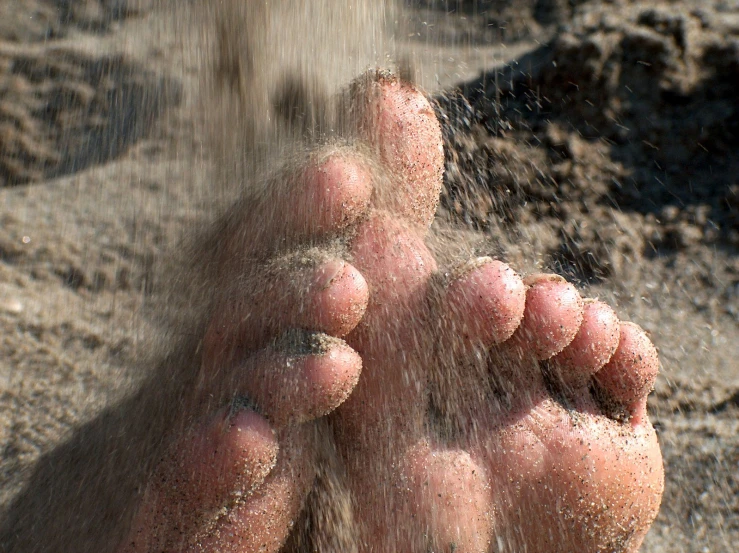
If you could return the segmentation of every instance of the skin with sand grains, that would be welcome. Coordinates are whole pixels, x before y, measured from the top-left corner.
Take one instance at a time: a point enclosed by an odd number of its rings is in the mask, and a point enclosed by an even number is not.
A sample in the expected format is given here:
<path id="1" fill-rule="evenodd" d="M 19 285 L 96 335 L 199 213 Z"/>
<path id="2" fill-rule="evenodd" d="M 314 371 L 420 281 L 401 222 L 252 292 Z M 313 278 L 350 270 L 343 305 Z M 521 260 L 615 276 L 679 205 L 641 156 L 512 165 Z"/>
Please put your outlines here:
<path id="1" fill-rule="evenodd" d="M 440 193 L 443 158 L 440 127 L 429 101 L 412 85 L 389 73 L 372 71 L 356 81 L 334 106 L 308 84 L 290 79 L 286 104 L 274 108 L 287 124 L 274 140 L 280 143 L 294 130 L 304 154 L 275 152 L 288 160 L 269 186 L 251 189 L 196 247 L 200 264 L 191 280 L 201 307 L 179 339 L 163 345 L 164 356 L 144 387 L 79 430 L 70 440 L 42 459 L 30 483 L 14 503 L 0 535 L 6 551 L 115 551 L 119 553 L 167 551 L 636 551 L 657 512 L 663 484 L 660 450 L 644 408 L 659 367 L 656 352 L 644 333 L 598 301 L 583 300 L 573 286 L 551 274 L 522 278 L 501 261 L 481 257 L 440 268 L 426 243 Z M 246 88 L 252 58 L 228 58 L 240 49 L 228 47 L 218 58 L 237 75 L 237 96 L 254 94 Z M 323 121 L 339 121 L 337 136 L 325 137 Z M 278 217 L 298 205 L 296 217 Z"/>
<path id="2" fill-rule="evenodd" d="M 266 326 L 249 300 L 218 311 L 206 333 L 203 370 L 223 379 L 219 366 L 243 366 L 244 353 L 265 342 L 265 333 L 300 325 L 336 337 L 319 345 L 302 337 L 303 357 L 287 363 L 272 351 L 255 353 L 245 367 L 253 377 L 243 382 L 227 379 L 226 389 L 244 392 L 275 427 L 278 441 L 269 443 L 269 461 L 244 459 L 244 453 L 260 446 L 220 447 L 208 442 L 208 458 L 228 452 L 231 466 L 250 466 L 248 491 L 224 503 L 225 490 L 246 488 L 236 477 L 245 471 L 220 471 L 216 482 L 226 481 L 213 517 L 213 489 L 208 472 L 164 459 L 123 551 L 179 550 L 190 540 L 193 547 L 228 551 L 278 550 L 287 538 L 286 550 L 415 551 L 487 551 L 492 547 L 518 551 L 636 551 L 657 511 L 662 489 L 661 459 L 656 437 L 645 415 L 645 403 L 658 369 L 657 353 L 640 328 L 620 321 L 606 304 L 581 299 L 574 287 L 555 275 L 533 275 L 523 280 L 502 262 L 482 257 L 442 276 L 423 239 L 435 210 L 443 159 L 440 147 L 440 130 L 427 100 L 411 86 L 381 72 L 353 88 L 362 107 L 356 152 L 327 153 L 316 167 L 308 166 L 306 182 L 319 182 L 315 213 L 358 197 L 371 199 L 346 239 L 351 266 L 325 254 L 316 264 L 322 285 L 316 290 L 310 283 L 299 302 L 288 292 L 289 303 L 304 306 L 296 318 Z M 312 398 L 329 396 L 327 424 L 297 426 L 306 389 Z M 288 263 L 281 263 L 298 282 L 313 283 Z M 186 519 L 171 510 L 190 500 Z M 381 167 L 386 173 L 380 181 L 367 167 Z M 379 193 L 367 193 L 394 180 L 397 184 Z M 376 156 L 373 166 L 366 159 L 367 151 Z M 277 305 L 265 284 L 269 305 Z M 255 430 L 245 425 L 240 436 Z"/>

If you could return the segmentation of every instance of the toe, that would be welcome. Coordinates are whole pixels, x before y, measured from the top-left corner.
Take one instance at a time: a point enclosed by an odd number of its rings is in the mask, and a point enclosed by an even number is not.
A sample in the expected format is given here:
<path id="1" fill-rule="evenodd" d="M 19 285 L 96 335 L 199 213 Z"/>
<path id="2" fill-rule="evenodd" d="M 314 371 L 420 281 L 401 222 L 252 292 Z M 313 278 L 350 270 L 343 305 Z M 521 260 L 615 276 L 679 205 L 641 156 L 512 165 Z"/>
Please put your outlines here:
<path id="1" fill-rule="evenodd" d="M 380 185 L 375 191 L 375 200 L 379 206 L 399 213 L 410 221 L 427 228 L 433 220 L 441 191 L 444 162 L 441 129 L 429 100 L 412 85 L 388 74 L 381 73 L 370 75 L 358 86 L 358 101 L 366 103 L 360 118 L 360 133 L 377 151 L 381 161 L 394 177 L 386 186 Z"/>
<path id="2" fill-rule="evenodd" d="M 291 321 L 293 327 L 313 328 L 334 336 L 345 336 L 355 328 L 363 316 L 369 300 L 369 287 L 361 273 L 350 264 L 342 261 L 332 261 L 322 266 L 314 273 L 308 294 L 309 298 L 305 312 L 296 314 L 297 318 Z"/>
<path id="3" fill-rule="evenodd" d="M 256 551 L 267 553 L 276 553 L 282 547 L 305 501 L 315 476 L 314 455 L 309 440 L 314 436 L 303 426 L 289 429 L 281 435 L 280 442 L 281 446 L 276 465 L 262 484 L 257 488 L 245 494 L 235 494 L 233 500 L 216 514 L 215 520 L 202 532 L 201 537 L 187 548 L 182 548 L 187 552 L 238 553 Z"/>
<path id="4" fill-rule="evenodd" d="M 455 428 L 468 428 L 479 416 L 481 407 L 487 403 L 488 353 L 490 347 L 509 339 L 522 320 L 525 302 L 525 287 L 520 277 L 504 263 L 484 257 L 473 260 L 456 270 L 446 285 L 440 285 L 433 279 L 430 291 L 431 297 L 430 328 L 424 329 L 432 338 L 424 364 L 434 369 L 429 373 L 431 411 L 435 414 L 433 418 L 442 434 L 456 434 Z"/>
<path id="5" fill-rule="evenodd" d="M 192 509 L 207 511 L 213 508 L 233 490 L 249 489 L 262 483 L 275 465 L 278 449 L 275 434 L 265 419 L 253 411 L 236 407 L 223 409 L 207 423 L 194 427 L 173 449 L 173 463 L 180 475 L 178 488 L 168 488 L 167 493 L 174 493 Z M 188 452 L 180 461 L 175 461 L 181 452 Z"/>
<path id="6" fill-rule="evenodd" d="M 621 323 L 619 344 L 611 359 L 594 377 L 599 397 L 607 404 L 612 404 L 628 411 L 632 424 L 637 424 L 645 417 L 646 398 L 652 389 L 659 371 L 659 359 L 656 349 L 644 331 L 638 325 L 627 322 Z"/>
<path id="7" fill-rule="evenodd" d="M 230 366 L 244 353 L 263 346 L 266 342 L 290 328 L 307 328 L 334 336 L 344 336 L 358 324 L 364 314 L 369 298 L 368 286 L 362 275 L 351 265 L 341 260 L 333 259 L 315 263 L 301 254 L 297 254 L 247 276 L 234 285 L 238 290 L 226 290 L 205 334 L 203 349 L 203 365 L 207 372 Z"/>
<path id="8" fill-rule="evenodd" d="M 323 334 L 296 331 L 288 333 L 270 347 L 252 356 L 241 366 L 234 370 L 229 378 L 216 378 L 220 391 L 215 394 L 225 398 L 238 394 L 247 398 L 278 430 L 289 424 L 302 423 L 330 413 L 346 400 L 358 382 L 362 365 L 361 357 L 343 341 Z"/>
<path id="9" fill-rule="evenodd" d="M 586 300 L 584 304 L 582 323 L 575 337 L 567 347 L 551 359 L 549 366 L 560 383 L 565 389 L 580 390 L 589 382 L 590 377 L 603 367 L 611 358 L 618 347 L 620 330 L 620 322 L 614 311 L 605 303 L 595 300 Z"/>
<path id="10" fill-rule="evenodd" d="M 219 263 L 229 268 L 252 262 L 253 257 L 266 255 L 277 250 L 283 250 L 330 235 L 336 234 L 352 226 L 366 216 L 373 190 L 373 185 L 367 163 L 355 153 L 333 150 L 309 162 L 300 171 L 285 175 L 280 175 L 266 185 L 264 189 L 248 195 L 233 207 L 230 216 L 226 217 L 227 228 L 219 229 L 216 243 L 212 246 Z"/>
<path id="11" fill-rule="evenodd" d="M 322 159 L 309 165 L 295 187 L 298 195 L 291 200 L 289 222 L 294 232 L 301 236 L 313 237 L 344 230 L 362 219 L 368 211 L 372 192 L 372 180 L 367 165 L 353 153 L 335 152 Z"/>
<path id="12" fill-rule="evenodd" d="M 189 542 L 211 524 L 209 518 L 223 506 L 231 502 L 239 495 L 261 485 L 275 466 L 278 455 L 277 439 L 266 420 L 254 412 L 241 409 L 234 412 L 225 407 L 220 412 L 192 428 L 171 447 L 156 469 L 134 521 L 129 537 L 118 550 L 122 553 L 159 550 L 180 550 L 186 548 Z"/>
<path id="13" fill-rule="evenodd" d="M 522 320 L 526 298 L 525 287 L 521 279 L 508 265 L 488 257 L 482 257 L 469 262 L 454 272 L 452 278 L 440 292 L 440 298 L 432 318 L 440 326 L 438 339 L 441 343 L 441 350 L 458 350 L 457 343 L 464 350 L 473 349 L 479 347 L 486 348 L 509 339 Z"/>
<path id="14" fill-rule="evenodd" d="M 548 359 L 561 351 L 573 341 L 580 327 L 583 317 L 583 301 L 576 289 L 562 278 L 556 275 L 532 275 L 523 281 L 528 285 L 523 320 L 511 339 L 511 346 L 540 360 Z"/>

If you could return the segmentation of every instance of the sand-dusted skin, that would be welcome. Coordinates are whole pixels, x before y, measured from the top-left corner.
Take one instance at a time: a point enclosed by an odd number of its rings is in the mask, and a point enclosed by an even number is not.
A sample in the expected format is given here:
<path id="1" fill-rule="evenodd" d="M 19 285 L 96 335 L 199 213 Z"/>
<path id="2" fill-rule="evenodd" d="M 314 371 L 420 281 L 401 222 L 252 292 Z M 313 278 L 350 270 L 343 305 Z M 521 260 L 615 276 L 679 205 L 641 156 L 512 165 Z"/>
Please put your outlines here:
<path id="1" fill-rule="evenodd" d="M 662 490 L 661 458 L 655 435 L 646 417 L 646 397 L 656 377 L 658 362 L 654 348 L 638 326 L 620 322 L 611 309 L 597 301 L 583 301 L 573 287 L 555 275 L 533 275 L 523 280 L 501 262 L 485 257 L 441 274 L 423 240 L 436 205 L 443 161 L 438 124 L 427 100 L 409 85 L 382 73 L 357 88 L 365 101 L 363 145 L 355 154 L 342 150 L 307 169 L 317 205 L 329 211 L 351 199 L 372 197 L 348 238 L 350 265 L 326 258 L 303 265 L 321 274 L 322 287 L 296 302 L 292 290 L 284 295 L 300 312 L 287 318 L 266 285 L 266 304 L 279 307 L 277 320 L 268 324 L 250 311 L 257 301 L 235 301 L 230 291 L 208 328 L 204 345 L 204 378 L 224 379 L 224 365 L 244 368 L 243 355 L 289 325 L 314 323 L 312 329 L 345 338 L 315 362 L 309 352 L 298 361 L 275 360 L 275 353 L 256 353 L 247 366 L 254 376 L 247 382 L 228 380 L 228 389 L 240 388 L 275 425 L 283 450 L 272 457 L 272 473 L 250 479 L 248 491 L 213 510 L 212 500 L 188 510 L 186 519 L 172 512 L 172 488 L 182 504 L 182 487 L 195 497 L 211 489 L 201 471 L 188 478 L 188 468 L 164 462 L 162 475 L 149 489 L 125 552 L 182 548 L 182 530 L 199 547 L 243 551 L 280 548 L 294 518 L 303 510 L 287 545 L 288 550 L 410 551 L 445 550 L 635 551 L 656 514 Z M 338 388 L 338 408 L 318 427 L 294 424 L 307 418 L 301 411 L 307 389 L 318 398 Z M 365 162 L 368 151 L 385 173 L 375 180 Z M 227 483 L 241 492 L 245 485 L 226 475 Z M 279 378 L 264 374 L 262 364 L 279 373 Z M 293 261 L 279 265 L 300 275 Z M 392 178 L 396 185 L 378 192 Z M 238 249 L 229 241 L 228 256 Z"/>

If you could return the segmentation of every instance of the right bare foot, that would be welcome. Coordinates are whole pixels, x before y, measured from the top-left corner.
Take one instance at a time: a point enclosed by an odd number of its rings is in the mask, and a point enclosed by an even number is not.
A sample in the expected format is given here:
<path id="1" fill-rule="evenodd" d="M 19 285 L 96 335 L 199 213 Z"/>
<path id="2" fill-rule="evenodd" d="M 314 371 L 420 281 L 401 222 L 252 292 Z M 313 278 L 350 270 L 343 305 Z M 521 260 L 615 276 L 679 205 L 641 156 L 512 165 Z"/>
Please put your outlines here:
<path id="1" fill-rule="evenodd" d="M 248 410 L 211 419 L 185 436 L 175 450 L 186 455 L 165 459 L 151 484 L 124 551 L 183 550 L 230 551 L 278 551 L 299 511 L 312 480 L 310 434 L 299 424 L 340 407 L 330 418 L 351 497 L 357 551 L 636 551 L 658 511 L 664 476 L 658 442 L 646 415 L 646 399 L 659 369 L 655 349 L 641 329 L 630 323 L 621 323 L 611 309 L 597 301 L 583 301 L 572 286 L 554 275 L 534 275 L 523 281 L 505 264 L 485 257 L 441 274 L 423 239 L 435 212 L 443 163 L 439 127 L 428 101 L 409 85 L 383 75 L 363 89 L 362 134 L 369 147 L 326 155 L 301 174 L 307 195 L 292 204 L 307 208 L 289 229 L 278 219 L 266 217 L 257 243 L 261 248 L 270 237 L 352 229 L 351 264 L 325 256 L 297 271 L 266 268 L 251 276 L 238 301 L 227 302 L 214 318 L 205 342 L 203 388 L 221 398 L 234 390 L 247 395 L 278 431 L 276 439 L 265 419 Z M 252 222 L 228 231 L 228 259 L 242 255 Z M 290 328 L 308 328 L 334 340 L 274 340 Z"/>
<path id="2" fill-rule="evenodd" d="M 390 214 L 377 211 L 361 229 L 353 244 L 353 262 L 370 284 L 370 302 L 365 317 L 347 340 L 363 358 L 364 367 L 358 386 L 332 417 L 355 499 L 359 551 L 636 551 L 657 512 L 663 488 L 662 462 L 657 439 L 646 415 L 646 400 L 659 368 L 657 352 L 642 330 L 630 323 L 621 323 L 611 309 L 601 302 L 583 301 L 573 286 L 554 275 L 532 275 L 523 281 L 506 264 L 482 257 L 439 277 L 433 258 L 421 239 L 433 214 L 433 202 L 388 202 Z M 408 85 L 381 78 L 372 97 L 367 123 L 382 162 L 394 171 L 399 191 L 406 196 L 411 189 L 419 199 L 437 191 L 444 161 L 439 146 L 442 140 L 431 107 Z M 412 205 L 411 214 L 392 206 Z"/>

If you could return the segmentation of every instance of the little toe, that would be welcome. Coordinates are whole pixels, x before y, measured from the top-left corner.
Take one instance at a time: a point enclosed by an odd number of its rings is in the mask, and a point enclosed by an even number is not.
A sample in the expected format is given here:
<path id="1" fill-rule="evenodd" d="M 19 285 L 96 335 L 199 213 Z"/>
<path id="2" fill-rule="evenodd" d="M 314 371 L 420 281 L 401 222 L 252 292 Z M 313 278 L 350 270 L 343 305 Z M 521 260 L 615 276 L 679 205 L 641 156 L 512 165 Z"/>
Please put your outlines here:
<path id="1" fill-rule="evenodd" d="M 538 274 L 527 277 L 523 282 L 528 285 L 523 319 L 520 325 L 508 343 L 525 355 L 531 355 L 539 360 L 548 359 L 561 351 L 573 341 L 580 327 L 583 317 L 583 300 L 573 285 L 565 281 L 562 277 L 551 274 Z"/>
<path id="2" fill-rule="evenodd" d="M 583 390 L 587 385 L 591 377 L 609 361 L 618 347 L 620 331 L 620 322 L 615 312 L 605 303 L 595 300 L 585 300 L 584 305 L 582 322 L 576 335 L 570 344 L 559 353 L 550 359 L 548 366 L 549 371 L 566 393 L 570 391 L 576 393 Z"/>
<path id="3" fill-rule="evenodd" d="M 368 75 L 355 86 L 356 101 L 360 103 L 360 135 L 376 149 L 381 162 L 388 168 L 393 178 L 384 186 L 380 185 L 375 191 L 375 201 L 379 207 L 389 209 L 400 214 L 408 220 L 427 229 L 435 215 L 441 190 L 444 161 L 441 128 L 429 100 L 414 86 L 391 74 L 374 72 Z"/>
<path id="4" fill-rule="evenodd" d="M 659 371 L 659 359 L 656 349 L 644 331 L 635 323 L 625 322 L 620 324 L 620 338 L 618 346 L 610 360 L 594 377 L 597 395 L 607 412 L 614 410 L 625 409 L 632 424 L 639 424 L 646 416 L 646 399 L 653 387 Z"/>
<path id="5" fill-rule="evenodd" d="M 233 364 L 234 359 L 245 352 L 261 347 L 268 341 L 289 328 L 305 328 L 336 336 L 344 336 L 354 329 L 364 314 L 369 298 L 368 286 L 362 275 L 350 264 L 337 258 L 314 262 L 306 259 L 307 255 L 296 254 L 246 277 L 232 286 L 239 288 L 223 295 L 224 299 L 209 325 L 203 343 L 203 367 L 209 371 Z"/>

